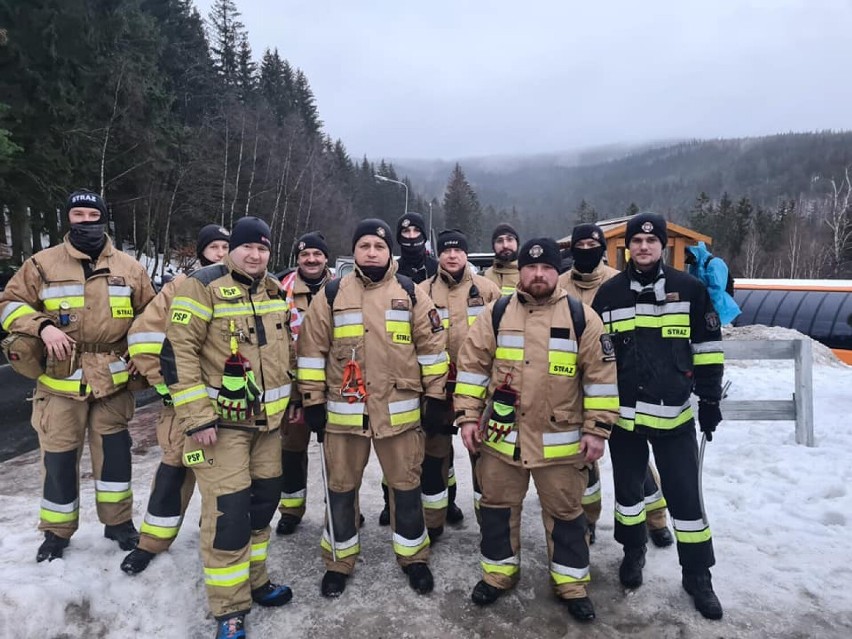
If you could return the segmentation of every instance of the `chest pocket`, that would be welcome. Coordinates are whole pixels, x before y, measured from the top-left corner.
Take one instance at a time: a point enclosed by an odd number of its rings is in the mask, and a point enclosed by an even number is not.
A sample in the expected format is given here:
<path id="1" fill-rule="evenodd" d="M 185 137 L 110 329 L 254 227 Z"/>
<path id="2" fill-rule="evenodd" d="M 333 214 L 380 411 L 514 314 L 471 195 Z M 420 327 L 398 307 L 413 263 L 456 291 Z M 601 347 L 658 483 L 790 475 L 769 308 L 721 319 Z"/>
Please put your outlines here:
<path id="1" fill-rule="evenodd" d="M 81 309 L 85 307 L 85 289 L 84 284 L 77 282 L 56 282 L 52 281 L 44 286 L 39 292 L 39 298 L 42 302 L 45 312 L 52 317 L 56 326 L 60 326 L 66 331 L 73 328 L 77 315 L 76 309 Z"/>
<path id="2" fill-rule="evenodd" d="M 552 375 L 566 377 L 575 377 L 577 373 L 577 342 L 569 338 L 570 334 L 570 330 L 566 328 L 551 328 L 551 336 L 548 343 L 548 373 Z"/>
<path id="3" fill-rule="evenodd" d="M 254 310 L 249 300 L 243 296 L 243 291 L 237 286 L 219 286 L 213 288 L 213 322 L 222 339 L 228 341 L 232 338 L 236 339 L 237 347 L 242 343 L 251 343 L 252 329 L 250 319 L 254 314 Z"/>
<path id="4" fill-rule="evenodd" d="M 124 277 L 115 277 L 111 276 L 107 278 L 107 285 L 109 304 L 111 317 L 115 319 L 128 319 L 132 320 L 134 317 L 134 311 L 132 305 L 132 297 L 133 289 L 125 281 Z"/>
<path id="5" fill-rule="evenodd" d="M 412 345 L 411 311 L 407 310 L 389 310 L 385 312 L 385 329 L 389 336 L 391 343 L 395 344 L 408 345 Z"/>

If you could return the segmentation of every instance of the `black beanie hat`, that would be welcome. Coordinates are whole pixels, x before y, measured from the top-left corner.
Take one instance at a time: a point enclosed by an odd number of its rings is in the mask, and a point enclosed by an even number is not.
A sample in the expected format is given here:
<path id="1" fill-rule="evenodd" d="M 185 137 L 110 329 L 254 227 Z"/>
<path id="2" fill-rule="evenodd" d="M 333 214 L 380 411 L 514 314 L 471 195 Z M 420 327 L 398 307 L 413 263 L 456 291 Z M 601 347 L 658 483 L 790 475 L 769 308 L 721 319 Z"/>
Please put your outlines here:
<path id="1" fill-rule="evenodd" d="M 106 223 L 108 216 L 108 210 L 106 202 L 99 194 L 87 189 L 80 189 L 70 194 L 67 199 L 64 210 L 66 217 L 71 209 L 79 207 L 97 209 L 101 214 L 100 222 Z"/>
<path id="2" fill-rule="evenodd" d="M 493 232 L 491 237 L 492 247 L 497 238 L 502 235 L 510 235 L 514 236 L 517 242 L 520 242 L 519 236 L 517 232 L 510 224 L 506 223 L 499 223 L 495 228 Z"/>
<path id="3" fill-rule="evenodd" d="M 212 242 L 221 240 L 227 242 L 230 240 L 230 234 L 228 230 L 217 224 L 207 224 L 199 232 L 197 237 L 196 252 L 197 259 L 201 259 L 205 248 Z"/>
<path id="4" fill-rule="evenodd" d="M 229 250 L 233 251 L 236 248 L 244 244 L 251 243 L 260 243 L 271 249 L 271 233 L 268 224 L 263 220 L 259 218 L 251 216 L 246 216 L 238 220 L 234 226 L 230 236 L 229 245 Z"/>
<path id="5" fill-rule="evenodd" d="M 380 219 L 374 218 L 367 218 L 358 223 L 353 234 L 352 243 L 352 247 L 353 253 L 356 244 L 359 239 L 365 235 L 374 235 L 380 237 L 388 246 L 391 253 L 393 252 L 393 239 L 390 227 L 387 223 Z"/>
<path id="6" fill-rule="evenodd" d="M 603 231 L 598 225 L 591 223 L 581 224 L 574 227 L 571 236 L 571 245 L 572 247 L 578 242 L 585 239 L 592 239 L 597 241 L 604 247 L 606 247 L 606 239 Z"/>
<path id="7" fill-rule="evenodd" d="M 328 246 L 323 234 L 317 231 L 314 231 L 303 234 L 298 240 L 296 246 L 296 256 L 302 251 L 308 249 L 319 249 L 325 256 L 327 260 L 329 256 Z"/>
<path id="8" fill-rule="evenodd" d="M 649 233 L 657 236 L 660 240 L 664 249 L 667 243 L 667 225 L 665 219 L 661 216 L 657 214 L 649 212 L 643 212 L 634 216 L 627 222 L 625 242 L 629 245 L 631 238 L 638 233 Z"/>
<path id="9" fill-rule="evenodd" d="M 422 235 L 426 236 L 426 226 L 423 218 L 418 212 L 408 212 L 399 218 L 397 221 L 396 240 L 401 243 L 402 239 L 401 233 L 403 229 L 412 226 L 418 227 Z"/>
<path id="10" fill-rule="evenodd" d="M 437 254 L 439 255 L 445 250 L 449 248 L 457 248 L 468 254 L 468 245 L 466 237 L 462 231 L 458 229 L 442 230 L 437 237 Z"/>
<path id="11" fill-rule="evenodd" d="M 560 251 L 556 241 L 552 238 L 543 237 L 529 240 L 522 246 L 519 252 L 518 265 L 519 269 L 527 265 L 536 264 L 540 263 L 550 265 L 559 273 L 561 262 Z"/>

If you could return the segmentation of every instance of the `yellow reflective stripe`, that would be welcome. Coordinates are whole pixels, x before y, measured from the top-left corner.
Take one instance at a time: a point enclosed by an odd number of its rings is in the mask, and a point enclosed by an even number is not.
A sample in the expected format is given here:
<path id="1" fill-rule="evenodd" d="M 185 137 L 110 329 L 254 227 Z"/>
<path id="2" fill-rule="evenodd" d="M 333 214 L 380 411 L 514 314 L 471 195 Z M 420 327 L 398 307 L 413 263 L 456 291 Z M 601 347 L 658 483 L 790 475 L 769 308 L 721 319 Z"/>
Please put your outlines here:
<path id="1" fill-rule="evenodd" d="M 493 449 L 499 453 L 509 456 L 513 456 L 515 447 L 514 441 L 512 443 L 505 441 L 505 439 L 498 442 L 484 441 L 484 444 Z"/>
<path id="2" fill-rule="evenodd" d="M 567 583 L 581 583 L 590 581 L 590 570 L 589 566 L 582 568 L 575 568 L 551 562 L 550 571 L 551 577 L 555 584 L 559 585 Z"/>
<path id="3" fill-rule="evenodd" d="M 209 321 L 212 317 L 213 313 L 212 309 L 201 304 L 191 298 L 179 296 L 174 298 L 171 305 L 170 310 L 178 309 L 187 311 L 205 321 Z"/>
<path id="4" fill-rule="evenodd" d="M 420 420 L 420 408 L 400 413 L 390 415 L 390 421 L 392 426 L 400 426 L 400 425 L 414 422 Z"/>
<path id="5" fill-rule="evenodd" d="M 0 317 L 0 325 L 5 331 L 9 331 L 12 323 L 17 319 L 24 316 L 37 313 L 37 311 L 27 304 L 19 302 L 9 302 Z"/>
<path id="6" fill-rule="evenodd" d="M 208 399 L 207 388 L 203 385 L 196 385 L 181 391 L 173 392 L 172 397 L 174 406 L 184 405 L 201 399 Z"/>
<path id="7" fill-rule="evenodd" d="M 714 353 L 697 353 L 693 354 L 693 365 L 724 364 L 724 352 L 716 352 Z"/>
<path id="8" fill-rule="evenodd" d="M 279 501 L 279 506 L 286 508 L 299 508 L 305 505 L 306 501 L 306 497 L 300 497 L 298 498 L 281 498 Z"/>
<path id="9" fill-rule="evenodd" d="M 298 381 L 326 381 L 326 374 L 324 369 L 298 368 L 296 376 Z"/>
<path id="10" fill-rule="evenodd" d="M 515 291 L 515 287 L 503 285 L 502 287 L 501 285 L 501 295 L 504 296 L 508 296 L 512 295 Z"/>
<path id="11" fill-rule="evenodd" d="M 583 403 L 584 410 L 605 410 L 618 412 L 619 406 L 619 396 L 599 397 L 592 397 L 584 396 Z"/>
<path id="12" fill-rule="evenodd" d="M 546 459 L 550 459 L 564 457 L 568 457 L 579 454 L 580 444 L 576 443 L 577 444 L 572 444 L 549 446 L 544 446 L 543 451 L 543 457 Z"/>
<path id="13" fill-rule="evenodd" d="M 327 416 L 327 423 L 330 425 L 335 425 L 357 427 L 361 427 L 363 424 L 363 413 L 351 414 L 338 413 L 329 409 Z"/>
<path id="14" fill-rule="evenodd" d="M 143 521 L 140 528 L 140 533 L 155 537 L 161 539 L 172 539 L 176 537 L 179 531 L 180 527 L 166 527 L 151 525 L 144 521 Z"/>
<path id="15" fill-rule="evenodd" d="M 85 306 L 85 300 L 83 296 L 75 296 L 73 297 L 68 297 L 60 299 L 58 298 L 52 298 L 44 300 L 44 308 L 49 311 L 56 311 L 60 309 L 60 304 L 65 301 L 71 309 L 77 308 L 81 308 Z"/>
<path id="16" fill-rule="evenodd" d="M 518 563 L 511 563 L 519 561 L 515 556 L 505 561 L 507 563 L 496 563 L 489 561 L 484 557 L 481 557 L 480 563 L 484 573 L 501 574 L 510 577 L 517 575 L 519 573 L 520 567 Z"/>
<path id="17" fill-rule="evenodd" d="M 59 392 L 79 394 L 81 391 L 81 377 L 60 379 L 50 377 L 45 374 L 38 376 L 38 382 L 51 389 Z M 83 386 L 83 394 L 89 394 L 91 390 L 90 386 L 87 384 Z"/>
<path id="18" fill-rule="evenodd" d="M 449 371 L 449 361 L 443 361 L 438 363 L 429 365 L 421 365 L 420 368 L 422 376 L 435 375 L 443 375 Z"/>
<path id="19" fill-rule="evenodd" d="M 464 383 L 457 382 L 455 388 L 455 394 L 469 396 L 476 398 L 484 398 L 487 391 L 487 387 Z"/>
<path id="20" fill-rule="evenodd" d="M 42 507 L 39 515 L 41 520 L 51 523 L 56 523 L 58 524 L 72 522 L 78 520 L 79 509 L 76 509 L 71 512 L 63 513 L 50 510 Z"/>
<path id="21" fill-rule="evenodd" d="M 132 498 L 132 490 L 130 489 L 118 492 L 108 492 L 96 490 L 96 502 L 101 503 L 117 503 Z"/>
<path id="22" fill-rule="evenodd" d="M 633 331 L 636 327 L 636 323 L 635 319 L 625 319 L 607 324 L 607 332 L 613 333 Z"/>
<path id="23" fill-rule="evenodd" d="M 690 326 L 690 318 L 688 314 L 671 314 L 659 316 L 653 316 L 636 314 L 635 322 L 636 328 L 659 328 L 677 326 Z"/>
<path id="24" fill-rule="evenodd" d="M 333 328 L 333 339 L 357 337 L 364 335 L 364 324 L 355 324 L 353 325 L 345 325 Z"/>
<path id="25" fill-rule="evenodd" d="M 231 587 L 249 581 L 250 562 L 243 562 L 232 566 L 221 568 L 212 568 L 204 567 L 205 581 L 207 585 L 218 587 Z"/>
<path id="26" fill-rule="evenodd" d="M 646 514 L 644 502 L 640 502 L 632 506 L 624 506 L 618 503 L 615 506 L 615 519 L 619 522 L 626 526 L 637 525 L 646 521 Z"/>
<path id="27" fill-rule="evenodd" d="M 160 355 L 162 348 L 162 343 L 137 343 L 139 344 L 128 345 L 128 352 L 131 357 L 144 354 Z"/>
<path id="28" fill-rule="evenodd" d="M 265 300 L 254 303 L 254 307 L 257 313 L 261 315 L 277 312 L 284 312 L 288 310 L 288 304 L 283 300 L 274 299 L 272 300 Z"/>
<path id="29" fill-rule="evenodd" d="M 259 562 L 267 560 L 269 542 L 267 541 L 251 545 L 250 562 Z"/>
<path id="30" fill-rule="evenodd" d="M 675 535 L 678 542 L 683 543 L 703 543 L 711 540 L 712 536 L 709 528 L 699 532 L 682 532 L 675 529 Z"/>
<path id="31" fill-rule="evenodd" d="M 340 545 L 335 543 L 335 553 L 338 559 L 356 555 L 360 552 L 360 543 L 356 542 L 354 545 L 350 545 L 344 548 L 338 547 Z M 330 553 L 331 553 L 331 545 L 324 533 L 324 535 L 321 539 L 320 547 Z"/>
<path id="32" fill-rule="evenodd" d="M 495 352 L 495 358 L 510 361 L 522 361 L 524 358 L 524 350 L 521 348 L 498 347 Z"/>
<path id="33" fill-rule="evenodd" d="M 411 323 L 403 321 L 386 320 L 385 323 L 386 328 L 386 332 L 395 333 L 400 333 L 410 335 L 411 333 Z"/>
<path id="34" fill-rule="evenodd" d="M 214 304 L 213 311 L 213 318 L 247 316 L 254 315 L 254 311 L 250 304 Z"/>
<path id="35" fill-rule="evenodd" d="M 127 296 L 109 296 L 109 306 L 112 308 L 132 308 L 132 301 L 131 297 Z"/>
<path id="36" fill-rule="evenodd" d="M 693 414 L 691 406 L 687 406 L 678 416 L 669 418 L 665 417 L 653 416 L 642 413 L 637 413 L 634 419 L 634 424 L 664 430 L 668 430 L 673 429 L 687 422 L 693 418 Z"/>
<path id="37" fill-rule="evenodd" d="M 277 414 L 286 410 L 290 400 L 289 396 L 280 399 L 264 403 L 264 406 L 267 416 L 271 416 Z"/>
<path id="38" fill-rule="evenodd" d="M 393 548 L 395 553 L 400 556 L 409 557 L 416 555 L 417 553 L 430 546 L 430 539 L 425 529 L 422 534 L 418 539 L 409 539 L 397 533 L 393 533 Z"/>

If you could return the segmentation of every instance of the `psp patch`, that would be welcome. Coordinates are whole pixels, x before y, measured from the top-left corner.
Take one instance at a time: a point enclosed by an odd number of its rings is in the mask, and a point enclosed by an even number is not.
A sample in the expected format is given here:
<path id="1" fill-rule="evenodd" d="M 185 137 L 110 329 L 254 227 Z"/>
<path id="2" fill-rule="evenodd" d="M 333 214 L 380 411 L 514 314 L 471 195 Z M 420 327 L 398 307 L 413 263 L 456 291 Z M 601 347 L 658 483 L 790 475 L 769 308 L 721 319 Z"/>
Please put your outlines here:
<path id="1" fill-rule="evenodd" d="M 429 320 L 431 325 L 431 331 L 435 333 L 443 331 L 443 325 L 439 314 L 437 310 L 433 308 L 429 310 L 428 315 Z"/>
<path id="2" fill-rule="evenodd" d="M 721 325 L 719 315 L 714 311 L 705 314 L 705 321 L 706 327 L 708 331 L 714 331 L 719 330 Z"/>
<path id="3" fill-rule="evenodd" d="M 610 336 L 610 335 L 604 333 L 600 337 L 601 350 L 603 355 L 602 360 L 605 361 L 615 361 L 616 358 L 614 345 Z"/>

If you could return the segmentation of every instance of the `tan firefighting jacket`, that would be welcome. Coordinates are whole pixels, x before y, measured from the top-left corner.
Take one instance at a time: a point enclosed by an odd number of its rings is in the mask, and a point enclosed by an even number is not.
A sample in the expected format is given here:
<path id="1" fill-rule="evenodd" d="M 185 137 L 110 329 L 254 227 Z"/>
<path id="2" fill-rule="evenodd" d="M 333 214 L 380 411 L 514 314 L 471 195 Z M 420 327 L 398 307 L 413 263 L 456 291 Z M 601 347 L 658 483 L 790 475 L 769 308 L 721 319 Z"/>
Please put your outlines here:
<path id="1" fill-rule="evenodd" d="M 42 326 L 49 321 L 76 341 L 72 357 L 62 362 L 48 359 L 46 372 L 38 378 L 38 390 L 74 398 L 83 401 L 91 397 L 100 398 L 108 396 L 124 388 L 128 381 L 127 365 L 121 358 L 127 350 L 126 337 L 132 322 L 155 295 L 148 275 L 142 266 L 130 256 L 116 249 L 108 237 L 95 265 L 91 263 L 89 256 L 73 247 L 67 235 L 62 244 L 41 251 L 25 262 L 0 295 L 0 323 L 5 331 L 18 332 L 37 337 Z M 59 315 L 67 318 L 65 327 Z"/>
<path id="2" fill-rule="evenodd" d="M 178 287 L 170 308 L 166 338 L 161 355 L 161 366 L 164 378 L 169 387 L 179 422 L 185 433 L 219 420 L 221 424 L 270 430 L 278 428 L 284 416 L 292 390 L 290 373 L 292 369 L 288 310 L 277 279 L 269 274 L 257 282 L 237 269 L 228 257 L 220 264 L 205 267 L 193 273 Z M 232 355 L 232 344 L 236 345 L 240 354 L 249 360 L 258 386 L 263 390 L 261 411 L 242 423 L 219 419 L 216 404 L 226 360 Z"/>
<path id="3" fill-rule="evenodd" d="M 309 406 L 327 402 L 327 430 L 331 432 L 372 436 L 378 438 L 392 436 L 420 425 L 420 394 L 444 400 L 448 365 L 445 332 L 433 303 L 419 285 L 414 285 L 416 304 L 396 278 L 396 262 L 392 262 L 385 277 L 374 283 L 357 268 L 341 279 L 332 311 L 325 295 L 315 296 L 302 325 L 299 340 L 298 377 L 304 405 Z M 349 402 L 341 393 L 344 369 L 353 356 L 360 367 L 367 395 L 366 400 Z M 364 415 L 369 415 L 368 428 L 364 429 Z"/>
<path id="4" fill-rule="evenodd" d="M 168 388 L 164 382 L 160 366 L 160 355 L 165 337 L 165 333 L 168 323 L 170 306 L 178 288 L 187 278 L 186 274 L 180 273 L 172 280 L 166 283 L 161 290 L 145 309 L 143 313 L 135 319 L 128 333 L 127 341 L 129 353 L 139 372 L 162 395 L 168 393 Z"/>
<path id="5" fill-rule="evenodd" d="M 486 270 L 483 276 L 496 284 L 501 290 L 501 294 L 505 296 L 511 295 L 515 290 L 519 281 L 519 270 L 517 260 L 506 264 L 499 262 L 495 260 L 492 266 Z"/>
<path id="6" fill-rule="evenodd" d="M 601 262 L 591 273 L 583 273 L 573 268 L 560 275 L 558 281 L 558 285 L 566 290 L 568 294 L 579 299 L 585 304 L 591 305 L 599 287 L 605 282 L 619 273 L 619 271 Z"/>
<path id="7" fill-rule="evenodd" d="M 590 307 L 584 305 L 586 325 L 578 346 L 565 290 L 558 287 L 548 299 L 538 302 L 520 290 L 511 297 L 499 327 L 499 334 L 495 336 L 492 324 L 492 303 L 472 326 L 459 355 L 457 381 L 454 402 L 459 424 L 479 420 L 496 387 L 507 381 L 519 395 L 516 411 L 515 429 L 501 443 L 483 443 L 483 452 L 497 456 L 509 463 L 527 468 L 564 463 L 584 463 L 579 449 L 581 434 L 589 433 L 608 438 L 612 426 L 617 422 L 619 401 L 616 380 L 616 365 L 599 317 Z"/>
<path id="8" fill-rule="evenodd" d="M 438 273 L 419 285 L 425 289 L 434 303 L 447 333 L 448 352 L 451 362 L 456 362 L 459 351 L 470 326 L 482 312 L 488 303 L 497 299 L 502 295 L 499 287 L 491 281 L 482 276 L 473 273 L 466 267 L 462 279 L 458 282 L 448 273 L 439 267 Z"/>

